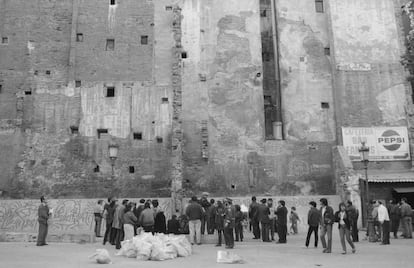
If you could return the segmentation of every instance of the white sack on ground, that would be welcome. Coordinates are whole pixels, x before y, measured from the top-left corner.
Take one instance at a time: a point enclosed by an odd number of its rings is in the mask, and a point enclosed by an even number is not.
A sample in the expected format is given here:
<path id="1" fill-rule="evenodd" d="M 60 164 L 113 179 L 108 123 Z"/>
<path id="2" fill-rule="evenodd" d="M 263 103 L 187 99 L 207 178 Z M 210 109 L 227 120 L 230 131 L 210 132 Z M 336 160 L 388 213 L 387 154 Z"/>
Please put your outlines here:
<path id="1" fill-rule="evenodd" d="M 228 264 L 237 263 L 244 263 L 244 262 L 240 256 L 231 252 L 227 251 L 218 251 L 217 254 L 217 263 L 224 263 Z"/>
<path id="2" fill-rule="evenodd" d="M 153 235 L 150 233 L 142 233 L 132 238 L 132 240 L 127 240 L 122 242 L 120 251 L 115 255 L 120 256 L 124 256 L 134 258 L 138 260 L 148 260 L 161 261 L 171 259 L 178 257 L 185 257 L 192 254 L 192 249 L 190 244 L 185 235 L 172 235 L 159 234 Z"/>
<path id="3" fill-rule="evenodd" d="M 105 249 L 96 249 L 96 252 L 88 258 L 95 258 L 95 259 L 98 264 L 107 264 L 112 263 L 110 257 L 109 252 Z"/>

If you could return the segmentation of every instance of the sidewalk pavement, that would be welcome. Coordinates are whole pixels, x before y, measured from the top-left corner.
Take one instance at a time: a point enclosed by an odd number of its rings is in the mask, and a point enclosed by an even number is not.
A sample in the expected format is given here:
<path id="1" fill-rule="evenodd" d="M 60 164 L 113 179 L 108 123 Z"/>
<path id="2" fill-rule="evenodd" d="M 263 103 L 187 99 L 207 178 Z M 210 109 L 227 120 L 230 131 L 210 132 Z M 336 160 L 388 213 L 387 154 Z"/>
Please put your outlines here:
<path id="1" fill-rule="evenodd" d="M 248 238 L 243 242 L 236 242 L 235 248 L 230 250 L 243 258 L 245 264 L 218 264 L 216 260 L 218 250 L 225 250 L 224 247 L 216 247 L 212 244 L 205 244 L 198 246 L 193 246 L 193 256 L 158 262 L 154 261 L 143 261 L 115 256 L 116 251 L 114 247 L 108 244 L 104 246 L 100 243 L 86 244 L 60 243 L 50 243 L 46 246 L 38 247 L 33 243 L 16 243 L 8 242 L 0 243 L 0 267 L 21 268 L 25 267 L 36 268 L 77 268 L 102 266 L 87 258 L 94 253 L 97 248 L 107 248 L 114 263 L 107 266 L 113 268 L 140 267 L 167 267 L 194 268 L 229 267 L 257 267 L 261 268 L 274 267 L 282 268 L 286 267 L 293 268 L 312 267 L 365 268 L 414 267 L 414 239 L 391 239 L 391 245 L 381 245 L 377 243 L 369 243 L 366 239 L 356 244 L 356 253 L 352 254 L 348 244 L 348 255 L 342 255 L 338 232 L 334 229 L 333 240 L 333 250 L 331 254 L 322 253 L 321 245 L 314 249 L 312 245 L 308 248 L 304 247 L 305 234 L 289 235 L 287 244 L 265 243 L 251 239 L 252 233 L 244 234 Z M 361 231 L 359 236 L 364 237 Z M 313 245 L 313 236 L 310 243 Z"/>

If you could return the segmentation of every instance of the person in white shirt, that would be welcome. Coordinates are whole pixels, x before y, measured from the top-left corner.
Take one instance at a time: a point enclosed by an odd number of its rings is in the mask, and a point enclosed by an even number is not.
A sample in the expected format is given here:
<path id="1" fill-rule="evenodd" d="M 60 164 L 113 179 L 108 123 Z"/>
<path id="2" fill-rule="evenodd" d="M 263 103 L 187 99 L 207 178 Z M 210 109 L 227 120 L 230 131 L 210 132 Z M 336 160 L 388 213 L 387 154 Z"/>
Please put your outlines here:
<path id="1" fill-rule="evenodd" d="M 383 205 L 381 201 L 376 200 L 375 205 L 378 209 L 378 221 L 379 221 L 382 233 L 382 243 L 380 244 L 385 245 L 390 244 L 389 238 L 390 228 L 390 220 L 387 208 Z"/>

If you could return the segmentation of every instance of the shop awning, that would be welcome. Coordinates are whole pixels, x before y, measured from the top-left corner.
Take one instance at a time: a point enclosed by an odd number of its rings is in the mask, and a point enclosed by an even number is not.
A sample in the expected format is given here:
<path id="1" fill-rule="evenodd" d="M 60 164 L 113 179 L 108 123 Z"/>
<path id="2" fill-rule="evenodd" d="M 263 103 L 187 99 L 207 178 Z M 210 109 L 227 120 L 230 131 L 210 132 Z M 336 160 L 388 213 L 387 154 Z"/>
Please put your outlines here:
<path id="1" fill-rule="evenodd" d="M 379 171 L 377 170 L 370 170 L 372 171 L 368 171 L 368 181 L 372 183 L 390 183 L 409 182 L 414 182 L 414 172 L 395 172 L 395 173 Z"/>
<path id="2" fill-rule="evenodd" d="M 414 192 L 414 187 L 397 187 L 392 189 L 394 189 L 394 191 L 396 191 L 398 193 L 410 193 Z"/>

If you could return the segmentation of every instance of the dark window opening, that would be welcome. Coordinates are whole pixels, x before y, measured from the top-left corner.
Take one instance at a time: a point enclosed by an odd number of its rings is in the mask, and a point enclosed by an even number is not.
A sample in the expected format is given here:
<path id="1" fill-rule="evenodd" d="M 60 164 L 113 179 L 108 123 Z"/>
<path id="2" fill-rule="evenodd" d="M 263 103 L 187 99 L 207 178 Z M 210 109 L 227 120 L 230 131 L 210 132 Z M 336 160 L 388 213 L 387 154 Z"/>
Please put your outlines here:
<path id="1" fill-rule="evenodd" d="M 78 87 L 76 88 L 81 87 L 81 81 L 80 80 L 76 80 L 75 83 L 75 87 Z"/>
<path id="2" fill-rule="evenodd" d="M 300 62 L 304 62 L 305 61 L 305 57 L 300 57 Z"/>
<path id="3" fill-rule="evenodd" d="M 144 45 L 148 44 L 148 36 L 144 35 L 142 36 L 141 37 L 141 44 L 145 44 Z"/>
<path id="4" fill-rule="evenodd" d="M 2 37 L 2 44 L 8 44 L 9 40 L 8 41 L 8 37 Z"/>
<path id="5" fill-rule="evenodd" d="M 184 58 L 182 59 L 187 58 L 187 52 L 182 52 L 181 54 L 181 58 Z"/>
<path id="6" fill-rule="evenodd" d="M 107 87 L 106 90 L 106 97 L 114 97 L 115 95 L 115 87 Z"/>
<path id="7" fill-rule="evenodd" d="M 32 91 L 30 90 L 25 90 L 24 93 L 26 95 L 32 95 Z"/>
<path id="8" fill-rule="evenodd" d="M 116 4 L 115 0 L 110 0 L 110 5 L 115 5 Z"/>
<path id="9" fill-rule="evenodd" d="M 162 99 L 162 103 L 168 103 L 168 97 L 163 97 Z"/>
<path id="10" fill-rule="evenodd" d="M 3 86 L 0 84 L 0 93 L 2 93 Z"/>
<path id="11" fill-rule="evenodd" d="M 108 134 L 108 129 L 97 129 L 98 139 L 100 139 L 102 134 Z"/>
<path id="12" fill-rule="evenodd" d="M 50 75 L 51 73 L 50 69 L 49 71 L 48 69 L 45 73 L 47 74 L 45 75 Z"/>
<path id="13" fill-rule="evenodd" d="M 157 143 L 162 143 L 163 142 L 163 138 L 161 137 L 156 137 Z"/>
<path id="14" fill-rule="evenodd" d="M 76 37 L 76 41 L 79 42 L 83 42 L 83 34 L 81 33 L 77 33 Z"/>
<path id="15" fill-rule="evenodd" d="M 95 174 L 96 173 L 100 171 L 100 168 L 98 164 L 94 169 Z"/>
<path id="16" fill-rule="evenodd" d="M 200 81 L 205 82 L 207 79 L 205 74 L 199 74 L 199 77 Z"/>
<path id="17" fill-rule="evenodd" d="M 315 0 L 315 9 L 317 13 L 324 13 L 324 9 L 323 0 Z"/>
<path id="18" fill-rule="evenodd" d="M 155 121 L 152 121 L 152 124 L 155 124 Z"/>
<path id="19" fill-rule="evenodd" d="M 79 132 L 79 127 L 77 126 L 70 126 L 71 133 L 74 134 L 78 134 Z"/>
<path id="20" fill-rule="evenodd" d="M 107 39 L 106 42 L 106 50 L 109 51 L 113 51 L 115 46 L 115 40 L 113 39 Z"/>
<path id="21" fill-rule="evenodd" d="M 167 11 L 172 11 L 173 7 L 172 9 L 172 6 L 166 6 L 165 9 Z"/>
<path id="22" fill-rule="evenodd" d="M 260 11 L 260 16 L 263 17 L 267 17 L 267 10 L 265 9 Z"/>
<path id="23" fill-rule="evenodd" d="M 331 48 L 328 47 L 324 48 L 324 51 L 325 55 L 329 56 L 330 54 L 330 49 Z"/>
<path id="24" fill-rule="evenodd" d="M 133 139 L 136 140 L 142 140 L 142 133 L 140 132 L 136 132 L 134 133 L 133 134 Z"/>
<path id="25" fill-rule="evenodd" d="M 38 70 L 35 70 L 34 73 L 34 75 L 38 75 Z"/>
<path id="26" fill-rule="evenodd" d="M 327 102 L 322 102 L 321 104 L 321 108 L 324 109 L 329 109 L 329 103 Z"/>
<path id="27" fill-rule="evenodd" d="M 135 173 L 135 167 L 133 166 L 129 166 L 129 173 Z"/>

